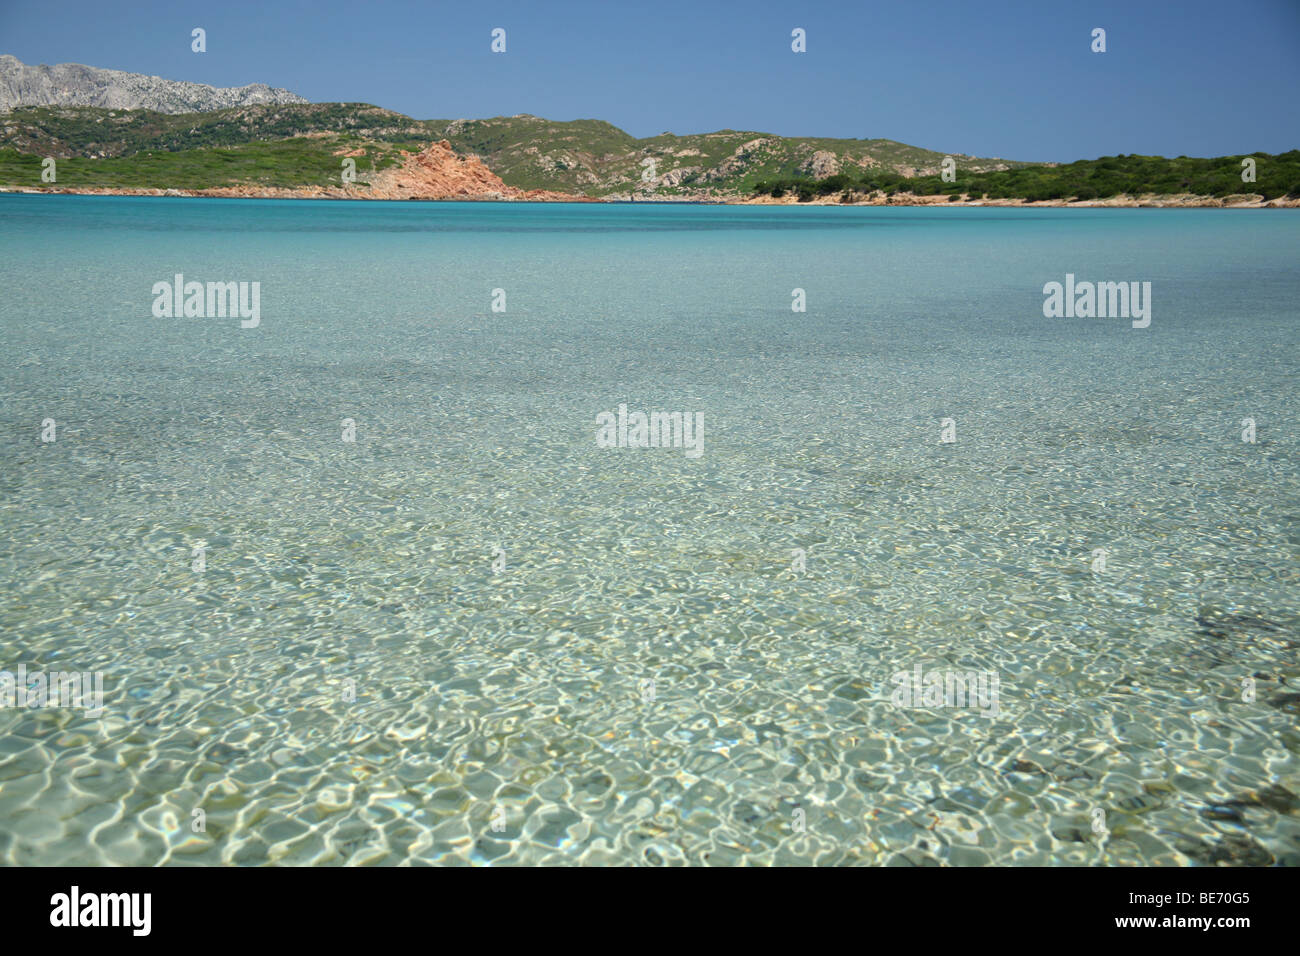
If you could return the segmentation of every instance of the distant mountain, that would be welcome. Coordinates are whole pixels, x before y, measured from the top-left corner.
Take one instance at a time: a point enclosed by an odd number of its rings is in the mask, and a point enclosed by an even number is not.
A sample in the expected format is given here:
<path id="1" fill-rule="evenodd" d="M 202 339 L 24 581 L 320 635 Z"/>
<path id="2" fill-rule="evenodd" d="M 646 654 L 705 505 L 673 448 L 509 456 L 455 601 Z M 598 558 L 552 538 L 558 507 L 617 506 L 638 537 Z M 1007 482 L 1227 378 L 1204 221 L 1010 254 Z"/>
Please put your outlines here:
<path id="1" fill-rule="evenodd" d="M 54 65 L 27 65 L 10 55 L 0 55 L 0 113 L 22 106 L 88 106 L 112 109 L 145 109 L 171 114 L 204 112 L 254 104 L 301 104 L 309 101 L 287 90 L 272 88 L 260 83 L 234 88 L 220 88 L 198 83 L 162 79 L 158 77 L 69 63 Z"/>

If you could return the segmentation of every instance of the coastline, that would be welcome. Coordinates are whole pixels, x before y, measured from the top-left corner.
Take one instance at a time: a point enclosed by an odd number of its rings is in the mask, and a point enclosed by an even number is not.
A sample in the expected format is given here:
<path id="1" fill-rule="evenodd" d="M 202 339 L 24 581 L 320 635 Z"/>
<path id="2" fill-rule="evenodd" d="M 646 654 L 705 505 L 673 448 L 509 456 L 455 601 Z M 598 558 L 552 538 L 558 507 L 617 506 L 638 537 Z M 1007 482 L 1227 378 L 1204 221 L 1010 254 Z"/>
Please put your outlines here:
<path id="1" fill-rule="evenodd" d="M 952 202 L 946 196 L 875 196 L 858 198 L 849 203 L 842 203 L 838 198 L 824 197 L 802 202 L 795 197 L 774 198 L 767 195 L 738 201 L 734 204 L 765 205 L 807 205 L 991 207 L 1010 208 L 1199 208 L 1299 208 L 1300 200 L 1281 197 L 1269 200 L 1258 194 L 1243 194 L 1220 197 L 1191 194 L 1152 194 L 1133 196 L 1125 194 L 1098 200 L 1082 200 L 1060 199 L 1033 201 L 1022 199 L 968 199 Z"/>
<path id="2" fill-rule="evenodd" d="M 124 187 L 0 187 L 0 195 L 66 195 L 248 199 L 294 199 L 423 202 L 597 203 L 602 204 L 679 204 L 847 207 L 874 206 L 992 207 L 1003 208 L 1216 208 L 1235 209 L 1300 208 L 1300 199 L 1277 198 L 1268 200 L 1256 193 L 1218 197 L 1189 194 L 1146 194 L 1139 196 L 1122 195 L 1099 200 L 1074 201 L 1067 199 L 1032 201 L 1021 199 L 970 199 L 951 201 L 947 196 L 883 195 L 857 196 L 847 203 L 836 197 L 822 197 L 802 202 L 795 196 L 732 198 L 694 196 L 686 197 L 602 198 L 538 190 L 516 193 L 494 191 L 434 196 L 376 194 L 364 188 L 320 187 L 268 187 L 236 186 L 195 189 Z"/>

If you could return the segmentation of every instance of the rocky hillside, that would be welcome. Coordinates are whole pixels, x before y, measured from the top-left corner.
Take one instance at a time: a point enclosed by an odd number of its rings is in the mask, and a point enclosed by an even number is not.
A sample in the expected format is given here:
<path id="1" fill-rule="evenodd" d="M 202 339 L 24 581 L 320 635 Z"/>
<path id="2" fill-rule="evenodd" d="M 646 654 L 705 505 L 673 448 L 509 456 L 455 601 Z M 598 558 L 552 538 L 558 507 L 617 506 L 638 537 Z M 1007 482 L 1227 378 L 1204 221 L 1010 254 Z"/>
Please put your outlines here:
<path id="1" fill-rule="evenodd" d="M 22 106 L 87 106 L 111 109 L 144 109 L 170 114 L 203 112 L 253 104 L 307 103 L 305 99 L 286 90 L 273 88 L 259 83 L 236 88 L 221 88 L 195 83 L 68 63 L 53 66 L 24 64 L 11 55 L 0 55 L 0 113 Z"/>
<path id="2" fill-rule="evenodd" d="M 54 107 L 18 109 L 0 118 L 0 151 L 70 160 L 58 166 L 69 176 L 90 176 L 82 184 L 186 189 L 235 184 L 249 180 L 212 181 L 216 174 L 241 175 L 241 165 L 258 165 L 262 172 L 252 181 L 264 184 L 326 186 L 338 182 L 338 149 L 358 150 L 357 171 L 381 170 L 437 141 L 446 140 L 459 156 L 476 155 L 510 187 L 609 198 L 663 199 L 726 198 L 749 194 L 759 181 L 798 176 L 815 178 L 876 169 L 905 176 L 937 173 L 945 154 L 882 139 L 788 138 L 760 132 L 726 130 L 710 133 L 636 138 L 606 122 L 591 120 L 560 122 L 527 115 L 478 120 L 419 120 L 366 104 L 325 103 L 256 105 L 172 116 L 157 111 Z M 1021 167 L 1025 163 L 952 154 L 962 170 L 989 171 Z M 4 171 L 19 161 L 0 157 L 0 185 L 18 185 Z M 98 165 L 73 159 L 104 160 Z"/>
<path id="3" fill-rule="evenodd" d="M 946 154 L 883 139 L 792 138 L 759 132 L 726 130 L 700 134 L 678 135 L 667 133 L 640 140 L 607 123 L 591 120 L 562 123 L 527 115 L 480 120 L 427 121 L 434 134 L 448 139 L 458 149 L 478 153 L 506 182 L 526 188 L 559 189 L 607 198 L 719 198 L 749 193 L 757 182 L 788 176 L 820 177 L 877 168 L 907 176 L 938 172 Z M 1013 168 L 1025 163 L 952 154 L 961 168 L 984 171 Z"/>

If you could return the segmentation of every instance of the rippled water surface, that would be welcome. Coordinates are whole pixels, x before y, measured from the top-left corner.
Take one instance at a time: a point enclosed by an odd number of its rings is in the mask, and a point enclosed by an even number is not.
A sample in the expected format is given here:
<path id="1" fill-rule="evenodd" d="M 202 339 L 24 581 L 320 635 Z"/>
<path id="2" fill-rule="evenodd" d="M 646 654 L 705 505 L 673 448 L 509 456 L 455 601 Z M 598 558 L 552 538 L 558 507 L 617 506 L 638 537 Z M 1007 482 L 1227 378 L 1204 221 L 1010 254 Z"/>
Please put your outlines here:
<path id="1" fill-rule="evenodd" d="M 63 707 L 0 710 L 0 861 L 30 864 L 517 864 L 1300 864 L 1299 485 L 1295 438 L 1300 215 L 1289 211 L 893 209 L 284 202 L 60 197 L 1 197 L 0 668 L 103 671 L 103 714 Z M 179 273 L 191 281 L 260 281 L 261 326 L 243 330 L 237 318 L 154 318 L 152 286 Z M 1043 318 L 1044 282 L 1081 279 L 1152 282 L 1152 320 Z M 598 448 L 596 415 L 619 408 L 700 413 L 704 450 Z M 997 675 L 998 709 L 895 706 L 892 674 L 922 669 Z"/>

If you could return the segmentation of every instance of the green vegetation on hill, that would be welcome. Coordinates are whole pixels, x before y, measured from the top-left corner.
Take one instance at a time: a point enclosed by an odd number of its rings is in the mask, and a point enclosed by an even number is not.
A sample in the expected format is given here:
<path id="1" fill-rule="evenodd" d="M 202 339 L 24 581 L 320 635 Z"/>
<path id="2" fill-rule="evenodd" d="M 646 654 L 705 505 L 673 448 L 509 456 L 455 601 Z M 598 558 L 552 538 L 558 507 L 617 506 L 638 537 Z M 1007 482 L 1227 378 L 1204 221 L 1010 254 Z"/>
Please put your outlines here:
<path id="1" fill-rule="evenodd" d="M 910 193 L 917 196 L 966 194 L 973 199 L 1075 200 L 1084 201 L 1124 196 L 1189 194 L 1218 197 L 1241 194 L 1260 194 L 1266 199 L 1300 196 L 1300 149 L 1281 154 L 1258 153 L 1205 159 L 1181 157 L 1175 159 L 1134 155 L 1085 160 L 1058 166 L 1026 166 L 1002 171 L 964 172 L 959 163 L 955 182 L 944 182 L 939 174 L 908 178 L 883 170 L 857 175 L 838 175 L 815 179 L 804 177 L 784 177 L 761 181 L 751 187 L 755 193 L 776 196 L 794 195 L 804 202 L 819 196 L 859 192 Z M 1243 159 L 1255 159 L 1256 183 L 1242 183 Z"/>
<path id="2" fill-rule="evenodd" d="M 246 184 L 259 186 L 282 187 L 340 185 L 341 157 L 322 147 L 322 140 L 299 138 L 229 147 L 194 149 L 178 152 L 148 152 L 125 157 L 94 159 L 79 157 L 56 159 L 57 187 L 200 189 Z M 41 184 L 42 157 L 0 148 L 0 184 L 34 186 Z M 395 162 L 395 148 L 390 154 L 371 146 L 364 155 L 356 157 L 358 183 L 366 184 L 368 172 Z M 351 144 L 366 149 L 360 140 L 343 137 L 330 141 L 334 149 Z"/>
<path id="3" fill-rule="evenodd" d="M 256 169 L 262 183 L 269 175 L 282 185 L 299 173 L 310 176 L 294 185 L 315 184 L 337 160 L 338 143 L 361 140 L 387 158 L 400 149 L 415 151 L 434 140 L 447 139 L 458 154 L 478 154 L 508 185 L 529 189 L 544 189 L 598 196 L 742 196 L 761 178 L 806 176 L 840 167 L 859 171 L 876 168 L 902 174 L 937 171 L 944 155 L 888 140 L 789 138 L 735 130 L 680 136 L 667 133 L 639 140 L 606 122 L 591 120 L 558 122 L 527 115 L 479 120 L 416 120 L 369 104 L 327 104 L 265 104 L 188 115 L 72 106 L 21 108 L 0 116 L 0 148 L 60 160 L 60 184 L 65 184 L 63 160 L 88 159 L 92 164 L 71 163 L 67 184 L 140 185 L 155 188 L 203 188 L 219 177 L 226 186 L 245 181 L 233 178 L 258 158 L 269 161 L 274 152 L 241 152 L 253 145 L 302 140 L 302 150 L 320 154 L 314 161 L 295 151 L 296 163 L 281 170 Z M 34 186 L 26 165 L 4 161 L 0 186 Z M 1013 168 L 1020 163 L 960 156 L 959 161 L 971 169 Z M 235 158 L 214 155 L 217 150 L 239 150 Z M 654 177 L 649 183 L 642 176 L 652 162 Z"/>
<path id="4" fill-rule="evenodd" d="M 253 142 L 272 141 L 316 134 L 340 133 L 377 141 L 426 145 L 431 132 L 425 124 L 393 112 L 364 104 L 265 104 L 189 114 L 167 114 L 146 110 L 114 110 L 91 107 L 25 107 L 0 116 L 0 144 L 20 151 L 59 158 L 78 156 L 90 158 L 120 157 L 152 152 L 238 146 Z"/>

